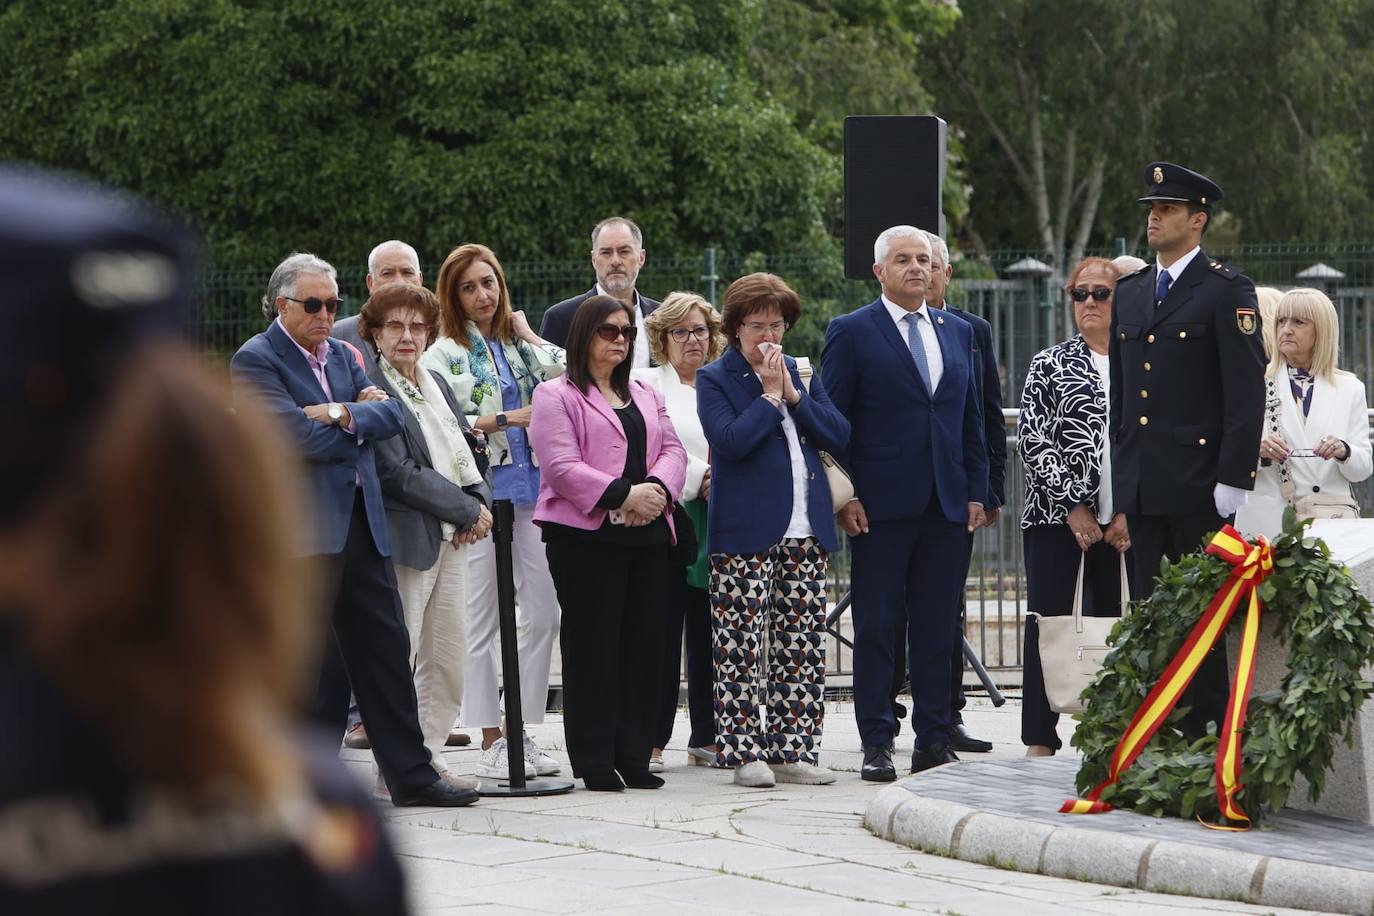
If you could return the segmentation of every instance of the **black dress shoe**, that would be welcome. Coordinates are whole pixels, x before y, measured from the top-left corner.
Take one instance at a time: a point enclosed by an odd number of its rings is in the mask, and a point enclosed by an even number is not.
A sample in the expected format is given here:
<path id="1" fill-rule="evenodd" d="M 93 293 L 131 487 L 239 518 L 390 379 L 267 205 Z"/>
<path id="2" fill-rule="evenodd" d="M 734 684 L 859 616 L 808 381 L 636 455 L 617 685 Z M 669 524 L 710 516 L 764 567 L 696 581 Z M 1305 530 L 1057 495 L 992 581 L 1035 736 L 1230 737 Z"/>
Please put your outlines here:
<path id="1" fill-rule="evenodd" d="M 477 801 L 480 796 L 476 790 L 469 788 L 461 788 L 441 779 L 424 788 L 408 790 L 394 800 L 393 804 L 399 807 L 418 806 L 457 807 L 469 805 Z"/>
<path id="2" fill-rule="evenodd" d="M 918 748 L 913 752 L 911 770 L 913 774 L 947 763 L 957 762 L 960 760 L 948 744 L 933 744 L 928 748 Z"/>
<path id="3" fill-rule="evenodd" d="M 990 752 L 993 748 L 993 744 L 972 734 L 962 722 L 953 725 L 950 731 L 951 736 L 950 745 L 954 751 L 967 752 L 983 753 Z"/>
<path id="4" fill-rule="evenodd" d="M 896 773 L 891 753 L 888 747 L 873 745 L 863 747 L 864 757 L 860 778 L 866 781 L 883 782 L 890 782 L 896 779 Z"/>
<path id="5" fill-rule="evenodd" d="M 624 791 L 625 785 L 614 771 L 590 772 L 581 775 L 586 789 L 593 791 Z"/>
<path id="6" fill-rule="evenodd" d="M 646 768 L 636 770 L 620 769 L 616 771 L 626 787 L 640 789 L 657 789 L 665 785 L 665 780 L 651 773 Z"/>

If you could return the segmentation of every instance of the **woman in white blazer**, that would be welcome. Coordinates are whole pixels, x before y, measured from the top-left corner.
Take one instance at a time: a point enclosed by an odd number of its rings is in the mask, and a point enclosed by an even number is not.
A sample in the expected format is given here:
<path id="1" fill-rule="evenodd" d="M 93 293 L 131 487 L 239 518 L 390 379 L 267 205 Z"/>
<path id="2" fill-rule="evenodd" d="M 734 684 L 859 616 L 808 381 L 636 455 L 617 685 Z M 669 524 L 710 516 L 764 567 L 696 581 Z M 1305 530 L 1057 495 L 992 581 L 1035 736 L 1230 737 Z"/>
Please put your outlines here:
<path id="1" fill-rule="evenodd" d="M 1303 515 L 1358 517 L 1360 511 L 1349 486 L 1369 477 L 1374 466 L 1369 437 L 1366 391 L 1357 376 L 1336 367 L 1339 345 L 1339 323 L 1332 301 L 1315 289 L 1298 288 L 1285 293 L 1275 309 L 1275 347 L 1267 371 L 1268 393 L 1264 434 L 1259 447 L 1259 467 L 1254 495 L 1237 514 L 1236 525 L 1247 536 L 1278 534 L 1284 508 L 1291 503 Z"/>
<path id="2" fill-rule="evenodd" d="M 708 591 L 709 563 L 706 552 L 706 508 L 710 490 L 709 448 L 698 416 L 695 383 L 697 369 L 721 355 L 727 343 L 721 331 L 721 317 L 706 299 L 691 292 L 673 292 L 645 320 L 654 367 L 633 370 L 632 377 L 655 388 L 663 395 L 668 415 L 687 453 L 686 478 L 680 501 L 696 532 L 695 556 L 681 557 L 669 567 L 669 609 L 664 650 L 663 681 L 659 691 L 650 768 L 654 773 L 663 769 L 662 751 L 671 737 L 679 699 L 679 671 L 684 640 L 686 647 L 687 696 L 691 733 L 688 743 L 689 762 L 700 764 L 716 761 L 711 616 Z"/>

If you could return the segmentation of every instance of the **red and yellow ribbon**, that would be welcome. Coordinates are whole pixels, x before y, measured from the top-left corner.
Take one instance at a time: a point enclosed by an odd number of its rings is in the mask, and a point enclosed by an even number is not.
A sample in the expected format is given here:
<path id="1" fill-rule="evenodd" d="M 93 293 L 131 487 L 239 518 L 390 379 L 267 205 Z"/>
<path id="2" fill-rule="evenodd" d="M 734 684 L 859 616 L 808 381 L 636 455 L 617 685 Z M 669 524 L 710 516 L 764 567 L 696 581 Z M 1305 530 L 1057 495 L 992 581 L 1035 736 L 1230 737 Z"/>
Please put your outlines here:
<path id="1" fill-rule="evenodd" d="M 1169 715 L 1209 651 L 1223 635 L 1237 607 L 1248 597 L 1248 608 L 1232 688 L 1222 728 L 1216 758 L 1217 790 L 1221 813 L 1227 819 L 1248 825 L 1250 821 L 1234 800 L 1239 789 L 1242 764 L 1241 743 L 1257 649 L 1261 605 L 1256 588 L 1273 570 L 1273 555 L 1268 541 L 1262 537 L 1252 546 L 1229 524 L 1217 533 L 1205 551 L 1223 559 L 1234 568 L 1131 721 L 1112 755 L 1107 779 L 1082 798 L 1067 800 L 1059 811 L 1069 814 L 1094 814 L 1112 810 L 1113 806 L 1099 798 L 1134 763 Z"/>

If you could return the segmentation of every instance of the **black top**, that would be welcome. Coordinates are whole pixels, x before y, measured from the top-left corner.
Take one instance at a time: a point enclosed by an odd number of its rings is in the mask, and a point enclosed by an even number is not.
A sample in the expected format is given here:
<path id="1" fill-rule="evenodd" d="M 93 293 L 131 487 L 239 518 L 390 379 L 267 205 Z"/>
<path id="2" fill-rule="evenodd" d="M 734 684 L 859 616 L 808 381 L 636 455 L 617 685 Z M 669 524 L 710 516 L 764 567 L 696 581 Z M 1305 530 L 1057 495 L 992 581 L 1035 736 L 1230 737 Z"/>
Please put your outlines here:
<path id="1" fill-rule="evenodd" d="M 630 399 L 625 406 L 614 410 L 626 436 L 626 459 L 622 476 L 611 482 L 596 504 L 599 508 L 613 510 L 622 505 L 633 485 L 648 482 L 656 483 L 662 488 L 662 482 L 648 476 L 647 457 L 647 433 L 644 418 L 634 402 Z M 670 539 L 666 520 L 662 515 L 647 526 L 631 527 L 611 522 L 609 514 L 598 529 L 588 530 L 547 522 L 542 525 L 544 541 L 559 537 L 573 536 L 609 543 L 628 545 L 668 543 Z"/>

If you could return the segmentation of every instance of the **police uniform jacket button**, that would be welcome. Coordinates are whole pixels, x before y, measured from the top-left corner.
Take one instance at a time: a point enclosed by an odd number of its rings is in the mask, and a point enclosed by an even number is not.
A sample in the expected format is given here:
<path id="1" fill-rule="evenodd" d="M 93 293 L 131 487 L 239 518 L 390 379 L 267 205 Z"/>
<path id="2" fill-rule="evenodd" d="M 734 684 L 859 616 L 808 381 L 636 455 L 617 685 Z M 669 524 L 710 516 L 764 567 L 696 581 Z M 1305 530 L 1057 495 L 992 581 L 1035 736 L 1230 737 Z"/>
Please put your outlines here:
<path id="1" fill-rule="evenodd" d="M 1150 363 L 1146 362 L 1143 367 L 1145 371 L 1150 372 L 1152 367 Z"/>
<path id="2" fill-rule="evenodd" d="M 1199 438 L 1198 443 L 1200 445 L 1204 446 L 1207 444 L 1207 440 L 1204 436 L 1204 438 Z"/>
<path id="3" fill-rule="evenodd" d="M 1188 332 L 1184 331 L 1180 331 L 1179 334 L 1179 338 L 1182 339 L 1186 338 Z"/>
<path id="4" fill-rule="evenodd" d="M 1153 343 L 1155 340 L 1155 335 L 1151 334 L 1147 336 L 1147 343 Z"/>
<path id="5" fill-rule="evenodd" d="M 1139 420 L 1139 424 L 1143 426 L 1148 425 L 1150 419 L 1146 416 L 1142 416 Z"/>
<path id="6" fill-rule="evenodd" d="M 1142 389 L 1140 392 L 1140 397 L 1143 399 L 1148 398 L 1149 394 L 1147 389 Z"/>

